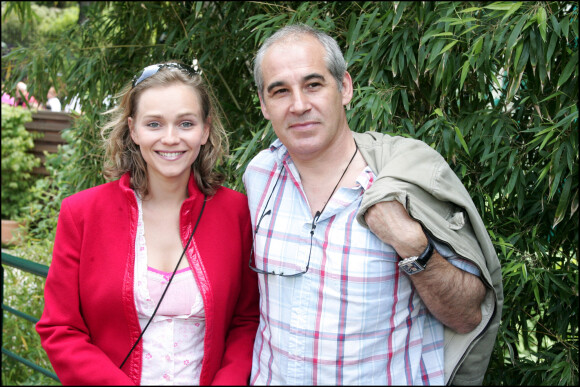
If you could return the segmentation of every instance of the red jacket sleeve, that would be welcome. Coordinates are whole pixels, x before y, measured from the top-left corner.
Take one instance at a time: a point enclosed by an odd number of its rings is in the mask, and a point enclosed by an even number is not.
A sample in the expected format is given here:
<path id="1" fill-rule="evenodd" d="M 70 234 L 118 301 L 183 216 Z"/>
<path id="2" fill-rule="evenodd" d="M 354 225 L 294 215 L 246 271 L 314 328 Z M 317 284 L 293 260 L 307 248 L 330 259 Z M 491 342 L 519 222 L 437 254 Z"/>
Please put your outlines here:
<path id="1" fill-rule="evenodd" d="M 45 286 L 45 304 L 42 316 L 36 327 L 41 339 L 42 344 L 60 380 L 63 385 L 134 385 L 131 379 L 98 347 L 92 343 L 90 332 L 81 312 L 81 303 L 79 283 L 79 269 L 81 260 L 82 233 L 76 222 L 65 199 L 62 205 L 56 232 L 53 256 Z"/>
<path id="2" fill-rule="evenodd" d="M 252 363 L 253 346 L 259 322 L 259 295 L 257 274 L 247 267 L 252 249 L 252 241 L 251 224 L 249 216 L 249 210 L 245 209 L 244 226 L 242 232 L 242 255 L 240 265 L 240 279 L 241 283 L 239 295 L 236 303 L 232 320 L 227 333 L 224 352 L 220 368 L 212 381 L 212 385 L 247 385 L 249 381 Z M 243 203 L 247 209 L 247 202 Z"/>

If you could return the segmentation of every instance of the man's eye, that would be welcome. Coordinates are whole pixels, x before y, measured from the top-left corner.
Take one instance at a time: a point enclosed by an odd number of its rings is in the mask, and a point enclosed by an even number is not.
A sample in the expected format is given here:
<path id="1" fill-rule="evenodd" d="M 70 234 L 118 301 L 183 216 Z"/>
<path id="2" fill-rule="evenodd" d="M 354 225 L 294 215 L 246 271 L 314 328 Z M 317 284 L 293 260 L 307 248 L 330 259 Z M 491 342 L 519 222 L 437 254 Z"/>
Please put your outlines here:
<path id="1" fill-rule="evenodd" d="M 275 90 L 273 94 L 275 95 L 278 94 L 282 94 L 286 92 L 288 90 L 284 88 L 282 88 L 280 89 Z"/>

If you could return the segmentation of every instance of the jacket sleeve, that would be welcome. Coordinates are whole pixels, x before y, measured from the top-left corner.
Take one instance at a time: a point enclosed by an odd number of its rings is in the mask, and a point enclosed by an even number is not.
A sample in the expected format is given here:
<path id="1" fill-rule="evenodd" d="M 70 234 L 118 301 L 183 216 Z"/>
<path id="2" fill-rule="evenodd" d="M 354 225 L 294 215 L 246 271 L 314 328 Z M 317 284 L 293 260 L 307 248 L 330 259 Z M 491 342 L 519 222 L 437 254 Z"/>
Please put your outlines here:
<path id="1" fill-rule="evenodd" d="M 486 297 L 482 305 L 482 322 L 472 333 L 461 335 L 445 330 L 445 382 L 452 381 L 459 384 L 481 384 L 489 361 L 499 326 L 503 304 L 503 290 L 500 264 L 489 235 L 477 210 L 464 186 L 441 155 L 422 141 L 377 133 L 357 134 L 357 140 L 367 162 L 377 177 L 376 182 L 365 192 L 356 218 L 363 227 L 368 227 L 364 219 L 364 215 L 368 208 L 381 201 L 397 200 L 404 206 L 412 217 L 421 221 L 438 239 L 446 242 L 459 255 L 476 264 L 481 269 L 481 277 L 487 288 Z"/>
<path id="2" fill-rule="evenodd" d="M 224 354 L 222 360 L 221 365 L 212 382 L 213 385 L 248 385 L 251 371 L 253 346 L 259 322 L 259 296 L 257 274 L 248 268 L 249 257 L 251 253 L 252 239 L 250 218 L 248 213 L 244 226 L 242 238 L 243 242 L 241 265 L 240 275 L 241 279 L 240 292 L 226 338 Z"/>
<path id="3" fill-rule="evenodd" d="M 36 325 L 36 329 L 41 339 L 41 343 L 47 354 L 55 371 L 63 385 L 135 385 L 132 381 L 102 350 L 92 343 L 91 334 L 83 318 L 81 307 L 79 280 L 79 269 L 81 257 L 82 234 L 76 224 L 66 198 L 62 204 L 57 227 L 52 260 L 45 286 L 45 304 L 43 313 L 39 321 Z"/>

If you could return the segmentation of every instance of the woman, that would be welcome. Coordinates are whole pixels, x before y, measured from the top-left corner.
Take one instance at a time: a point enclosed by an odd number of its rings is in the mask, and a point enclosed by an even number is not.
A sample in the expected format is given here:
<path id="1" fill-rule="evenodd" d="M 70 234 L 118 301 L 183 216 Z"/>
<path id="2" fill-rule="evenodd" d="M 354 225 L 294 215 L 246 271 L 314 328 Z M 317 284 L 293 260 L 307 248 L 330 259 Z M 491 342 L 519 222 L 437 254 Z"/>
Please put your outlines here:
<path id="1" fill-rule="evenodd" d="M 74 385 L 183 384 L 247 384 L 250 372 L 252 348 L 258 324 L 258 293 L 256 277 L 247 265 L 251 248 L 251 224 L 245 195 L 221 186 L 223 179 L 213 168 L 227 150 L 227 139 L 210 95 L 199 74 L 189 67 L 178 63 L 164 63 L 146 67 L 122 92 L 120 104 L 110 111 L 112 119 L 103 129 L 106 149 L 105 176 L 113 181 L 78 193 L 63 200 L 57 227 L 52 263 L 46 280 L 44 312 L 36 327 L 51 362 L 62 383 Z"/>

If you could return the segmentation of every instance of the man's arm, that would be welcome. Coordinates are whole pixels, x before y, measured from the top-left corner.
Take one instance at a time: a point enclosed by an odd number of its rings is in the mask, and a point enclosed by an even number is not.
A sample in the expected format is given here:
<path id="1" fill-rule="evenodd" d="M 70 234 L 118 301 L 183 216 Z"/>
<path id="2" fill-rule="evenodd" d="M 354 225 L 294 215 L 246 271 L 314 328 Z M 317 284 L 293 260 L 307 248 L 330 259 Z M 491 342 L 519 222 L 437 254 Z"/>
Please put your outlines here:
<path id="1" fill-rule="evenodd" d="M 455 267 L 435 250 L 424 271 L 409 276 L 418 293 L 429 310 L 440 322 L 459 333 L 467 333 L 473 330 L 481 320 L 481 313 L 480 306 L 485 296 L 485 287 L 478 277 Z M 366 212 L 365 219 L 371 231 L 384 242 L 392 246 L 402 258 L 418 255 L 424 250 L 428 242 L 421 225 L 409 216 L 404 207 L 398 201 L 378 202 Z"/>

